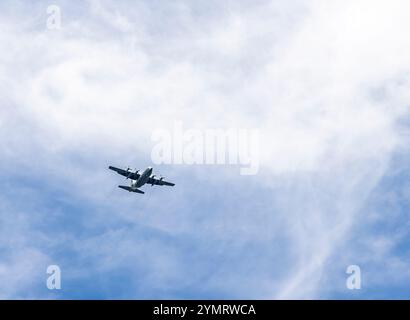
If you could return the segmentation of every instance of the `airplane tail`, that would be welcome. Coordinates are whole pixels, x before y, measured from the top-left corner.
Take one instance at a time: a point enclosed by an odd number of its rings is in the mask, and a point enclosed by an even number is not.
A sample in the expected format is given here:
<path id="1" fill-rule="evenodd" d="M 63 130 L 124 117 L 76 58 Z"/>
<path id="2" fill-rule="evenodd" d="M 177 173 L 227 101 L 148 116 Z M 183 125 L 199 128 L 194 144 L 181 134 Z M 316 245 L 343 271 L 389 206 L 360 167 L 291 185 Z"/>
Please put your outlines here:
<path id="1" fill-rule="evenodd" d="M 122 185 L 118 186 L 118 187 L 127 191 L 132 192 L 143 194 L 144 194 L 144 192 L 138 189 L 135 189 L 128 186 L 123 186 Z"/>

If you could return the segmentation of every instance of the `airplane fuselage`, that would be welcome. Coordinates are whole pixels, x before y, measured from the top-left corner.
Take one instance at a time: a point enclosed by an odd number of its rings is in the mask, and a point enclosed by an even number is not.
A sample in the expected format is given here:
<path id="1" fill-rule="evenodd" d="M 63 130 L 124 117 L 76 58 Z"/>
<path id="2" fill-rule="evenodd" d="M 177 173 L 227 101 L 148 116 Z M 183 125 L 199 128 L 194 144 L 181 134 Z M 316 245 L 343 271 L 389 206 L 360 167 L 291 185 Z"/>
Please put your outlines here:
<path id="1" fill-rule="evenodd" d="M 144 171 L 137 180 L 136 180 L 131 183 L 131 187 L 136 189 L 141 187 L 142 186 L 147 182 L 150 177 L 152 173 L 153 169 L 152 167 L 148 167 L 148 168 L 144 170 Z"/>
<path id="2" fill-rule="evenodd" d="M 129 192 L 139 193 L 140 194 L 144 194 L 144 191 L 138 189 L 144 185 L 144 184 L 148 183 L 152 185 L 152 186 L 156 185 L 163 186 L 175 186 L 175 184 L 164 180 L 164 177 L 160 176 L 159 178 L 152 174 L 154 168 L 149 167 L 142 172 L 141 174 L 139 170 L 133 172 L 129 167 L 125 170 L 117 167 L 109 166 L 108 169 L 112 170 L 130 180 L 131 184 L 127 186 L 123 185 L 119 185 L 118 187 Z"/>

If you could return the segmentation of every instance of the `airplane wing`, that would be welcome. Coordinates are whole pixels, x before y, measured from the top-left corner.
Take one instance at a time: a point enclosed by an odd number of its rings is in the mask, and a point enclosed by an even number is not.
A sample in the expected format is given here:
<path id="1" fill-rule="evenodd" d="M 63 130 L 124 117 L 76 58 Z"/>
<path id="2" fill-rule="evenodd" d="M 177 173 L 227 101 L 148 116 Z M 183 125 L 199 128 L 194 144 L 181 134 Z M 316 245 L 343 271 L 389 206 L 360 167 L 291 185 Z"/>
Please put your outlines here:
<path id="1" fill-rule="evenodd" d="M 123 186 L 122 185 L 118 186 L 118 187 L 127 191 L 132 192 L 143 194 L 144 194 L 144 192 L 138 189 L 132 189 L 132 188 L 128 186 Z"/>
<path id="2" fill-rule="evenodd" d="M 175 184 L 170 182 L 164 181 L 163 179 L 149 178 L 147 182 L 146 182 L 147 184 L 156 185 L 175 186 Z"/>
<path id="3" fill-rule="evenodd" d="M 125 177 L 128 177 L 129 179 L 136 180 L 140 177 L 140 174 L 131 172 L 129 171 L 118 168 L 111 166 L 109 166 L 109 169 L 112 170 Z"/>

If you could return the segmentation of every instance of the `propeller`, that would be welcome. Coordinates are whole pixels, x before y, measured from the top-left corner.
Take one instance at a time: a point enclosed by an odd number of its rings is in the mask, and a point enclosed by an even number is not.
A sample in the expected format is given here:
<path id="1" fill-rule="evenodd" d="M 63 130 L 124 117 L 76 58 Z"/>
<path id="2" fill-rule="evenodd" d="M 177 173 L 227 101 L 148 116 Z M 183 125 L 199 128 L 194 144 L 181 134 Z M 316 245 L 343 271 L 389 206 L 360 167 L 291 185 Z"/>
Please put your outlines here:
<path id="1" fill-rule="evenodd" d="M 153 180 L 152 181 L 151 186 L 154 186 L 156 180 L 162 182 L 165 178 L 166 177 L 160 176 L 159 175 L 159 179 L 156 179 L 157 175 L 154 174 L 149 177 Z"/>
<path id="2" fill-rule="evenodd" d="M 126 177 L 126 180 L 128 180 L 131 176 L 133 174 L 130 167 L 128 167 L 126 171 L 128 174 Z"/>

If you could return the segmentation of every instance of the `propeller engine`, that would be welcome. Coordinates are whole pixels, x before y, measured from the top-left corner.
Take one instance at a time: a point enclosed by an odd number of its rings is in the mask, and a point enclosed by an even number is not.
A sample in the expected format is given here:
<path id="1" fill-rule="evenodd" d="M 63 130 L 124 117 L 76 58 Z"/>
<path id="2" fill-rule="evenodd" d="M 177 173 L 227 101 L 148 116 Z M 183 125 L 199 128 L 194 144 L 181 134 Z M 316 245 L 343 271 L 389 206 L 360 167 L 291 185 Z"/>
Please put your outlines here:
<path id="1" fill-rule="evenodd" d="M 127 180 L 135 173 L 133 173 L 131 168 L 129 166 L 126 171 L 128 174 L 126 177 L 126 181 Z M 137 174 L 140 172 L 137 170 L 136 173 Z"/>
<path id="2" fill-rule="evenodd" d="M 150 179 L 151 177 L 152 181 L 151 186 L 154 186 L 155 182 L 155 179 L 156 175 L 154 174 L 155 175 L 151 175 Z"/>
<path id="3" fill-rule="evenodd" d="M 155 178 L 158 177 L 154 174 L 155 175 L 151 175 L 150 177 L 152 180 L 151 186 L 154 186 L 155 182 Z M 161 175 L 158 180 L 157 178 L 158 181 L 162 182 L 164 179 L 163 175 L 162 177 Z"/>

